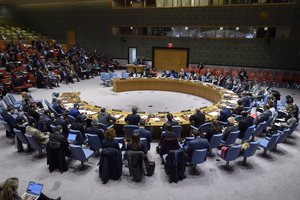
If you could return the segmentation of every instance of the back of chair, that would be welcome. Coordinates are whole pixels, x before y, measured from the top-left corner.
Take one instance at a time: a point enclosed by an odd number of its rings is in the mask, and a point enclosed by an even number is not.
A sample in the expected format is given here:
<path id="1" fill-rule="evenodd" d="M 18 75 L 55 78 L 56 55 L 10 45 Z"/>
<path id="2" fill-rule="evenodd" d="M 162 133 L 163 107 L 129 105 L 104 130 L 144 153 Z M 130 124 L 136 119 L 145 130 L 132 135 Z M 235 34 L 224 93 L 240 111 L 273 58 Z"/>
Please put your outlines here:
<path id="1" fill-rule="evenodd" d="M 97 135 L 89 134 L 87 134 L 88 140 L 88 142 L 92 150 L 93 149 L 95 151 L 97 151 L 102 148 L 101 142 Z"/>
<path id="2" fill-rule="evenodd" d="M 227 152 L 224 160 L 229 161 L 235 160 L 239 155 L 239 154 L 241 150 L 242 145 L 235 145 L 237 146 L 233 146 L 229 148 L 228 152 Z"/>
<path id="3" fill-rule="evenodd" d="M 281 133 L 278 132 L 278 133 L 272 135 L 270 139 L 269 140 L 268 145 L 267 143 L 266 149 L 273 149 L 276 144 L 277 141 L 281 134 Z"/>
<path id="4" fill-rule="evenodd" d="M 199 150 L 194 150 L 192 157 L 191 163 L 194 164 L 200 164 L 204 162 L 205 162 L 207 155 L 207 149 L 197 149 Z"/>
<path id="5" fill-rule="evenodd" d="M 278 144 L 283 142 L 288 136 L 290 132 L 290 131 L 289 127 L 288 129 L 284 129 L 281 133 L 281 131 L 277 131 L 280 132 L 280 136 L 278 138 L 276 142 Z"/>
<path id="6" fill-rule="evenodd" d="M 98 128 L 99 128 L 105 131 L 106 129 L 107 131 L 107 129 L 106 125 L 102 123 L 98 123 Z"/>
<path id="7" fill-rule="evenodd" d="M 222 132 L 221 134 L 217 134 L 213 135 L 211 139 L 210 143 L 209 147 L 210 145 L 210 149 L 212 149 L 218 147 L 220 144 L 223 136 Z"/>
<path id="8" fill-rule="evenodd" d="M 86 159 L 85 155 L 81 146 L 79 145 L 70 144 L 70 146 L 69 144 L 70 150 L 74 159 L 78 160 L 83 162 L 87 160 Z"/>
<path id="9" fill-rule="evenodd" d="M 125 142 L 124 137 L 115 137 L 114 140 L 118 140 L 117 141 L 119 144 L 121 151 L 125 151 Z"/>
<path id="10" fill-rule="evenodd" d="M 177 139 L 175 138 L 165 138 L 162 142 L 160 151 L 159 153 L 161 156 L 165 154 L 169 154 L 167 153 L 171 150 L 175 150 L 180 149 L 180 147 Z"/>
<path id="11" fill-rule="evenodd" d="M 51 105 L 48 107 L 51 112 L 53 112 L 56 118 L 60 116 L 59 112 L 58 114 L 57 112 Z"/>
<path id="12" fill-rule="evenodd" d="M 54 133 L 56 128 L 56 125 L 50 124 L 50 126 L 52 133 Z"/>
<path id="13" fill-rule="evenodd" d="M 259 145 L 259 139 L 258 141 L 250 142 L 248 147 L 245 151 L 243 155 L 245 157 L 249 157 L 254 155 Z"/>
<path id="14" fill-rule="evenodd" d="M 199 131 L 202 133 L 206 132 L 209 127 L 211 127 L 211 122 L 206 123 L 202 124 L 199 128 Z"/>
<path id="15" fill-rule="evenodd" d="M 245 133 L 243 138 L 240 140 L 245 141 L 249 140 L 254 133 L 255 131 L 255 125 L 251 125 L 253 126 L 248 127 Z"/>
<path id="16" fill-rule="evenodd" d="M 229 145 L 234 144 L 240 132 L 241 131 L 234 131 L 230 132 L 225 141 L 225 145 Z"/>
<path id="17" fill-rule="evenodd" d="M 180 138 L 181 137 L 182 127 L 182 126 L 175 125 L 177 126 L 172 126 L 172 129 L 177 138 Z"/>
<path id="18" fill-rule="evenodd" d="M 25 135 L 27 138 L 32 148 L 39 151 L 42 150 L 42 147 L 38 142 L 33 136 L 26 133 Z"/>
<path id="19" fill-rule="evenodd" d="M 11 94 L 7 94 L 7 95 L 13 104 L 15 104 L 16 100 L 14 96 Z"/>
<path id="20" fill-rule="evenodd" d="M 29 142 L 26 136 L 19 130 L 14 128 L 13 130 L 14 132 L 17 136 L 21 142 L 21 143 L 25 144 L 29 144 Z"/>
<path id="21" fill-rule="evenodd" d="M 71 124 L 74 122 L 75 122 L 76 119 L 72 116 L 70 115 L 68 115 L 68 120 L 70 125 Z"/>
<path id="22" fill-rule="evenodd" d="M 71 133 L 72 134 L 76 134 L 76 138 L 77 144 L 81 145 L 84 144 L 84 140 L 82 135 L 80 131 L 79 130 L 75 130 L 71 129 L 69 131 L 69 135 Z"/>
<path id="23" fill-rule="evenodd" d="M 4 103 L 5 101 L 6 106 L 8 106 L 12 105 L 11 101 L 10 100 L 7 96 L 4 96 L 3 99 Z"/>
<path id="24" fill-rule="evenodd" d="M 299 122 L 297 122 L 294 126 L 290 128 L 290 131 L 288 136 L 292 135 L 292 134 L 296 129 L 299 124 Z"/>
<path id="25" fill-rule="evenodd" d="M 134 130 L 139 129 L 139 126 L 135 125 L 125 125 L 123 129 L 124 131 L 124 137 L 127 139 L 131 139 L 131 137 L 133 133 Z"/>
<path id="26" fill-rule="evenodd" d="M 45 104 L 47 105 L 48 109 L 52 106 L 51 105 L 47 100 L 44 100 Z"/>
<path id="27" fill-rule="evenodd" d="M 143 144 L 143 153 L 144 151 L 147 155 L 148 150 L 148 146 L 147 139 L 145 138 L 140 138 L 140 140 Z"/>
<path id="28" fill-rule="evenodd" d="M 254 136 L 257 136 L 262 133 L 263 130 L 266 126 L 266 121 L 259 123 L 256 128 L 254 134 Z"/>
<path id="29" fill-rule="evenodd" d="M 272 123 L 273 119 L 273 117 L 270 117 L 266 122 L 265 126 L 264 124 L 264 129 L 268 127 L 266 126 L 268 126 Z"/>

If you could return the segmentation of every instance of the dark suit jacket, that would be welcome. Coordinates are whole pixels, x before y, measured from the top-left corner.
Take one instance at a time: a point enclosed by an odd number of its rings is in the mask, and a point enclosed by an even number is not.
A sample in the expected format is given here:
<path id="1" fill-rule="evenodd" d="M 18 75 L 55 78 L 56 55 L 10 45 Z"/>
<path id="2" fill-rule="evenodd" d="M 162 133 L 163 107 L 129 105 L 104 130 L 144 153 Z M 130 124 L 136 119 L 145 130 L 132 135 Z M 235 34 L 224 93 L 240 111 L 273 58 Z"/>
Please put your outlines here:
<path id="1" fill-rule="evenodd" d="M 131 150 L 132 151 L 141 151 L 145 153 L 145 154 L 148 152 L 144 150 L 147 148 L 144 147 L 144 143 L 140 142 L 140 148 L 138 149 L 134 149 L 132 148 L 132 144 L 133 143 L 129 142 L 126 149 L 127 151 Z"/>
<path id="2" fill-rule="evenodd" d="M 231 112 L 228 108 L 224 108 L 224 109 L 220 111 L 220 115 L 218 119 L 218 120 L 223 122 L 227 122 L 227 119 L 231 116 Z"/>
<path id="3" fill-rule="evenodd" d="M 141 134 L 140 135 L 140 138 L 146 138 L 148 146 L 148 150 L 150 150 L 152 138 L 151 140 L 151 132 L 147 130 L 144 128 L 140 128 L 138 129 L 137 129 L 132 132 L 137 133 Z"/>
<path id="4" fill-rule="evenodd" d="M 85 133 L 85 132 L 83 124 L 79 122 L 73 122 L 71 125 L 70 129 L 77 130 L 79 130 L 81 132 L 82 136 L 82 137 L 85 141 L 86 137 L 84 133 Z"/>
<path id="5" fill-rule="evenodd" d="M 161 145 L 164 139 L 167 138 L 177 138 L 174 132 L 168 132 L 166 131 L 162 133 L 161 136 L 160 142 L 159 145 Z"/>
<path id="6" fill-rule="evenodd" d="M 251 117 L 245 117 L 247 118 L 243 118 L 240 120 L 238 125 L 240 132 L 238 137 L 241 138 L 243 138 L 245 133 L 248 128 L 249 127 L 253 125 L 253 118 Z"/>
<path id="7" fill-rule="evenodd" d="M 200 112 L 201 113 L 191 115 L 189 119 L 189 120 L 194 122 L 194 126 L 199 127 L 203 124 L 205 123 L 205 114 L 204 114 Z"/>
<path id="8" fill-rule="evenodd" d="M 73 107 L 69 112 L 68 114 L 74 117 L 75 119 L 79 114 L 80 116 L 80 113 L 77 108 Z"/>
<path id="9" fill-rule="evenodd" d="M 211 127 L 209 127 L 206 131 L 205 138 L 210 142 L 212 137 L 213 137 L 214 134 L 220 134 L 220 133 Z"/>
<path id="10" fill-rule="evenodd" d="M 166 121 L 163 125 L 162 130 L 166 130 L 165 129 L 166 124 L 171 124 L 171 126 L 179 125 L 178 124 L 178 122 L 174 120 L 169 121 L 171 120 Z"/>
<path id="11" fill-rule="evenodd" d="M 109 124 L 110 120 L 111 120 L 115 122 L 116 122 L 116 118 L 111 116 L 111 115 L 105 112 L 103 113 L 99 113 L 98 116 L 98 122 L 103 124 L 107 126 L 109 126 L 110 122 Z"/>
<path id="12" fill-rule="evenodd" d="M 257 125 L 262 122 L 267 121 L 272 115 L 272 113 L 269 109 L 265 111 L 258 116 L 257 117 L 255 121 L 256 126 Z"/>
<path id="13" fill-rule="evenodd" d="M 53 108 L 57 113 L 61 114 L 66 111 L 66 109 L 56 102 L 53 104 Z"/>
<path id="14" fill-rule="evenodd" d="M 68 124 L 69 124 L 68 120 L 64 120 L 64 119 L 60 117 L 61 118 L 56 119 L 54 122 L 55 125 L 61 125 L 63 128 L 63 134 L 66 135 L 67 135 L 69 131 L 68 128 Z"/>
<path id="15" fill-rule="evenodd" d="M 188 143 L 186 151 L 188 156 L 188 162 L 191 162 L 192 158 L 192 157 L 194 150 L 201 149 L 207 149 L 207 152 L 209 152 L 209 143 L 207 139 L 197 138 L 193 140 L 192 140 L 189 142 Z"/>
<path id="16" fill-rule="evenodd" d="M 240 113 L 246 109 L 242 106 L 240 106 L 238 107 L 235 109 L 234 108 L 233 114 L 240 115 L 242 114 Z"/>
<path id="17" fill-rule="evenodd" d="M 141 119 L 139 115 L 135 114 L 130 114 L 126 116 L 125 121 L 130 125 L 138 125 L 140 120 Z"/>

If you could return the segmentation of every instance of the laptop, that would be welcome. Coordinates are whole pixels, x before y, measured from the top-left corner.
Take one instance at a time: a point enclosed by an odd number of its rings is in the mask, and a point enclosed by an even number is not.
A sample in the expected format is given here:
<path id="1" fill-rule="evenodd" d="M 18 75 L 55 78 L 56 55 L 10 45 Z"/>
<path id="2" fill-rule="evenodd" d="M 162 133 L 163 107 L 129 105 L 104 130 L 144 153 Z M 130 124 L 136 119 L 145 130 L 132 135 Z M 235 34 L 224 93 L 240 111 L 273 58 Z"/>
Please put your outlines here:
<path id="1" fill-rule="evenodd" d="M 70 143 L 74 143 L 72 142 L 76 141 L 76 139 L 77 135 L 75 134 L 70 133 L 69 135 L 68 133 L 68 140 Z"/>
<path id="2" fill-rule="evenodd" d="M 21 196 L 22 200 L 37 200 L 39 197 L 42 191 L 43 187 L 43 185 L 41 184 L 30 181 L 27 188 L 26 192 Z"/>

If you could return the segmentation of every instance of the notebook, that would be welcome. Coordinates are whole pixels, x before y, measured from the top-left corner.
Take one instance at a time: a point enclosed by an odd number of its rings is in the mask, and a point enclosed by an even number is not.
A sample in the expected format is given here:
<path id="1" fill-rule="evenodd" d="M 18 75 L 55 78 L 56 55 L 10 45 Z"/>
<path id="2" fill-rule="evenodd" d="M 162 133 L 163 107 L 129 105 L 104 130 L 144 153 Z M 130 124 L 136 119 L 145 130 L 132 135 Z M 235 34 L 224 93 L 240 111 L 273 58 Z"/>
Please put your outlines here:
<path id="1" fill-rule="evenodd" d="M 43 187 L 43 185 L 41 184 L 30 181 L 27 188 L 26 192 L 21 196 L 22 200 L 34 200 L 38 199 L 42 191 Z"/>
<path id="2" fill-rule="evenodd" d="M 68 133 L 68 141 L 71 143 L 75 141 L 77 136 L 78 135 L 74 134 L 70 133 L 69 135 Z"/>

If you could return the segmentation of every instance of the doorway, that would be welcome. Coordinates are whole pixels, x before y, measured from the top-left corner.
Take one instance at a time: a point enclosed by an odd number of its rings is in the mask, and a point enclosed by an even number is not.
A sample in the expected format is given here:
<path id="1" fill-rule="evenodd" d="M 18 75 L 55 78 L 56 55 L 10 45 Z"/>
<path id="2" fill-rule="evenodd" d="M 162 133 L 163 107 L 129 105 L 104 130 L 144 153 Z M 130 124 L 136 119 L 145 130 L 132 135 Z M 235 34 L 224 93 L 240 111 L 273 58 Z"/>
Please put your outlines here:
<path id="1" fill-rule="evenodd" d="M 129 64 L 133 64 L 136 60 L 137 56 L 137 48 L 133 47 L 129 47 L 128 50 L 128 60 Z"/>

